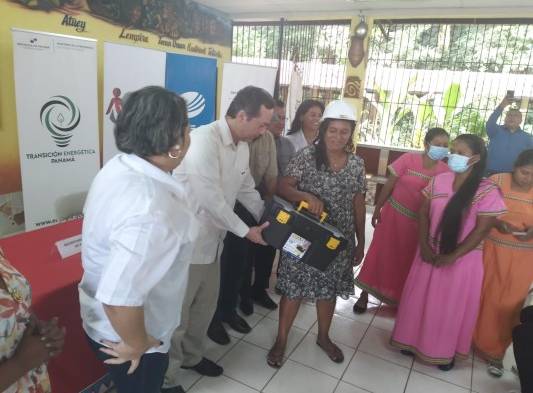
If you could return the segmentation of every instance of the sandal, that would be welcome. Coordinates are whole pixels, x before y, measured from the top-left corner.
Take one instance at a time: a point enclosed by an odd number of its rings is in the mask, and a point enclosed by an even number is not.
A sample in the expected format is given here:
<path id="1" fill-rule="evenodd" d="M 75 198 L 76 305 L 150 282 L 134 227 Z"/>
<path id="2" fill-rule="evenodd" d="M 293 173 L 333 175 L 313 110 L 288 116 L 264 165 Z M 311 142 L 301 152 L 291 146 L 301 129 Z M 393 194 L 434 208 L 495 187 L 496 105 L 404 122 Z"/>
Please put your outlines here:
<path id="1" fill-rule="evenodd" d="M 490 375 L 497 378 L 503 377 L 502 376 L 504 372 L 502 365 L 494 362 L 489 362 L 487 366 L 487 370 Z"/>
<path id="2" fill-rule="evenodd" d="M 362 302 L 363 297 L 360 297 L 354 305 L 353 308 L 353 312 L 357 314 L 362 314 L 366 312 L 367 311 L 368 303 L 368 299 L 366 298 L 363 303 L 363 300 Z"/>
<path id="3" fill-rule="evenodd" d="M 276 343 L 270 350 L 267 355 L 267 364 L 271 367 L 278 369 L 282 366 L 284 355 L 285 350 L 283 347 L 283 350 L 278 352 L 275 351 L 276 347 Z"/>
<path id="4" fill-rule="evenodd" d="M 341 349 L 331 341 L 330 340 L 328 345 L 322 345 L 317 339 L 316 343 L 328 356 L 333 362 L 338 363 L 342 363 L 344 360 L 344 356 Z"/>

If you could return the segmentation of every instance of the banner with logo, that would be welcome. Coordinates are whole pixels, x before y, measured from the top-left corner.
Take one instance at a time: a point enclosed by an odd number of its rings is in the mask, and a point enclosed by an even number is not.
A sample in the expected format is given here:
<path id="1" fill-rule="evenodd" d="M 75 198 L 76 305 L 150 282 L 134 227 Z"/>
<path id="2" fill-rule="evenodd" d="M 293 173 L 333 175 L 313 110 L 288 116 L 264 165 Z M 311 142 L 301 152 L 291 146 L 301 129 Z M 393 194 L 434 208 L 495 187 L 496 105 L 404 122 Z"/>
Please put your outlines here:
<path id="1" fill-rule="evenodd" d="M 186 100 L 188 107 L 188 113 L 191 129 L 203 125 L 211 123 L 215 120 L 216 87 L 217 77 L 217 68 L 216 59 L 175 54 L 168 53 L 166 61 L 166 70 L 165 87 L 179 94 Z"/>
<path id="2" fill-rule="evenodd" d="M 13 29 L 13 48 L 19 145 L 22 179 L 23 202 L 26 230 L 32 230 L 81 215 L 82 209 L 88 189 L 99 168 L 98 114 L 97 107 L 97 60 L 95 40 Z"/>
<path id="3" fill-rule="evenodd" d="M 253 85 L 264 89 L 273 95 L 277 70 L 276 68 L 255 65 L 234 63 L 225 63 L 223 68 L 221 100 L 220 105 L 220 116 L 225 115 L 231 102 L 239 90 L 249 85 Z"/>
<path id="4" fill-rule="evenodd" d="M 114 133 L 114 123 L 122 107 L 122 99 L 126 93 L 151 85 L 163 86 L 179 94 L 187 101 L 189 118 L 192 128 L 212 122 L 215 117 L 216 87 L 217 70 L 216 59 L 202 57 L 182 55 L 124 45 L 105 43 L 104 48 L 104 105 L 103 109 L 104 117 L 104 138 L 103 151 L 104 163 L 118 153 L 115 142 Z"/>
<path id="5" fill-rule="evenodd" d="M 134 91 L 149 85 L 164 86 L 165 78 L 166 57 L 164 52 L 148 49 L 116 44 L 105 42 L 104 47 L 104 70 L 103 129 L 103 158 L 104 164 L 118 152 L 115 142 L 114 133 L 114 123 L 122 107 L 122 99 L 127 92 Z"/>

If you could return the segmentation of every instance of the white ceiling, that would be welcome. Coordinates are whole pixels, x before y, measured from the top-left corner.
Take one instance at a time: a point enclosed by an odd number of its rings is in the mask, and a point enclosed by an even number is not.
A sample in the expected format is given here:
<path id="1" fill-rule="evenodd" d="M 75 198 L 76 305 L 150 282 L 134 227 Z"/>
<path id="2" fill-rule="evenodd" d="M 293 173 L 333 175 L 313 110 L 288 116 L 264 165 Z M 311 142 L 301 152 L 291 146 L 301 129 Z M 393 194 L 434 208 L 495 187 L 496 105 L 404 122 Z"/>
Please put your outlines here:
<path id="1" fill-rule="evenodd" d="M 272 20 L 284 17 L 289 19 L 306 18 L 320 19 L 333 17 L 340 18 L 346 18 L 358 14 L 361 10 L 364 14 L 386 17 L 430 16 L 435 17 L 442 16 L 457 17 L 462 16 L 473 17 L 477 16 L 504 17 L 514 16 L 519 17 L 533 17 L 533 0 L 382 0 L 196 0 L 200 3 L 209 6 L 229 15 L 233 20 Z"/>

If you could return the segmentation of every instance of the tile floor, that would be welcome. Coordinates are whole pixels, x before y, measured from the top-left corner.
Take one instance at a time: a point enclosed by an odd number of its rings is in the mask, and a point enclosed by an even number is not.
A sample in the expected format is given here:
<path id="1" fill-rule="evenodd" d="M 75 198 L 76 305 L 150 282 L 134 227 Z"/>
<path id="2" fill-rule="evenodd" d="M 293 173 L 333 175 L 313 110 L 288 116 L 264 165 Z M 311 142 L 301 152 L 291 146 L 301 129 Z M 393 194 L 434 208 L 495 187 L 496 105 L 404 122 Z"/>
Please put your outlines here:
<path id="1" fill-rule="evenodd" d="M 316 312 L 314 305 L 310 303 L 303 304 L 296 319 L 290 336 L 284 365 L 277 371 L 266 364 L 266 355 L 275 338 L 277 326 L 278 312 L 264 309 L 256 306 L 254 314 L 246 318 L 253 328 L 251 333 L 244 335 L 228 330 L 233 340 L 228 346 L 220 346 L 210 341 L 208 357 L 219 362 L 225 369 L 224 376 L 217 378 L 201 377 L 193 372 L 182 370 L 183 386 L 189 393 L 352 393 L 505 393 L 512 389 L 519 389 L 518 378 L 508 371 L 498 380 L 487 375 L 485 364 L 474 356 L 465 361 L 458 361 L 455 368 L 447 373 L 404 356 L 389 346 L 388 342 L 394 323 L 394 310 L 371 298 L 368 312 L 362 315 L 355 315 L 351 309 L 358 296 L 354 296 L 347 300 L 338 299 L 330 336 L 342 348 L 346 360 L 341 364 L 334 364 L 315 343 L 317 331 Z M 369 245 L 372 234 L 372 226 L 368 223 L 367 237 Z M 278 295 L 271 295 L 278 301 Z"/>
<path id="2" fill-rule="evenodd" d="M 351 311 L 358 294 L 347 300 L 338 300 L 330 332 L 331 338 L 342 348 L 346 360 L 341 364 L 334 364 L 315 344 L 317 329 L 315 306 L 310 303 L 303 304 L 297 317 L 290 335 L 284 364 L 278 371 L 266 365 L 266 355 L 275 338 L 279 313 L 256 306 L 254 314 L 246 318 L 253 329 L 249 334 L 244 335 L 228 330 L 233 339 L 228 346 L 221 346 L 210 341 L 206 356 L 222 365 L 225 371 L 223 376 L 216 378 L 202 377 L 192 371 L 181 370 L 182 383 L 187 392 L 192 393 L 396 393 L 505 393 L 514 389 L 519 390 L 518 378 L 508 370 L 500 380 L 487 375 L 485 363 L 472 355 L 469 359 L 458 361 L 455 368 L 448 372 L 443 372 L 434 367 L 403 356 L 389 346 L 388 342 L 394 323 L 394 310 L 381 304 L 371 297 L 368 313 L 356 315 Z M 367 248 L 372 237 L 372 229 L 368 214 L 367 221 Z M 272 297 L 278 301 L 279 297 L 271 293 Z"/>
<path id="3" fill-rule="evenodd" d="M 224 376 L 217 378 L 201 377 L 193 372 L 182 370 L 183 385 L 187 392 L 196 393 L 361 393 L 365 392 L 386 393 L 504 393 L 512 389 L 519 389 L 518 379 L 509 371 L 500 380 L 487 375 L 485 364 L 474 356 L 465 361 L 459 361 L 451 372 L 444 372 L 402 355 L 387 344 L 394 321 L 394 311 L 386 306 L 375 303 L 370 305 L 368 313 L 356 316 L 351 309 L 357 297 L 346 300 L 339 299 L 331 329 L 331 337 L 345 353 L 345 361 L 341 364 L 332 363 L 315 343 L 317 328 L 315 308 L 311 303 L 302 305 L 289 339 L 285 362 L 281 369 L 275 370 L 266 364 L 266 355 L 275 337 L 277 326 L 277 311 L 271 312 L 256 306 L 255 314 L 246 318 L 253 327 L 252 332 L 244 336 L 228 330 L 232 338 L 231 344 L 222 347 L 210 341 L 208 357 L 219 362 L 225 369 Z M 279 296 L 271 295 L 278 301 Z"/>

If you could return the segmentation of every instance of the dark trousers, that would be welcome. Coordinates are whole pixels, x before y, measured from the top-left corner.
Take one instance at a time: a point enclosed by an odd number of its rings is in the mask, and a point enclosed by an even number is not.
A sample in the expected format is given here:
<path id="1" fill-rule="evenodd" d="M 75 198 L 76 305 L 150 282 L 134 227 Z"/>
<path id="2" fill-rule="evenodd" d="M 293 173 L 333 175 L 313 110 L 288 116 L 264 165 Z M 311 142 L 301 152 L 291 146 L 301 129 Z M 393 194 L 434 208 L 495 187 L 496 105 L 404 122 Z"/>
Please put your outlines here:
<path id="1" fill-rule="evenodd" d="M 163 384 L 164 376 L 168 367 L 169 361 L 168 353 L 150 353 L 142 356 L 140 363 L 138 367 L 132 375 L 126 374 L 130 366 L 130 362 L 119 365 L 105 365 L 113 381 L 118 393 L 159 393 Z M 103 362 L 111 357 L 100 351 L 101 345 L 88 337 L 89 344 L 99 360 Z"/>
<path id="2" fill-rule="evenodd" d="M 243 300 L 249 300 L 255 294 L 259 294 L 269 287 L 269 282 L 276 252 L 276 249 L 270 246 L 265 246 L 257 244 L 253 244 L 251 247 L 251 261 L 246 272 L 240 293 Z M 255 277 L 252 285 L 252 271 L 255 271 Z"/>
<path id="3" fill-rule="evenodd" d="M 251 242 L 245 238 L 241 238 L 228 231 L 224 242 L 224 246 L 220 262 L 221 271 L 220 280 L 220 289 L 216 312 L 213 321 L 222 321 L 230 318 L 235 315 L 241 286 L 250 263 L 250 254 Z M 237 201 L 234 211 L 248 226 L 255 226 L 257 224 L 253 216 Z"/>
<path id="4" fill-rule="evenodd" d="M 520 380 L 522 393 L 533 393 L 533 305 L 522 310 L 521 317 L 522 323 L 514 328 L 513 333 L 513 347 Z"/>

